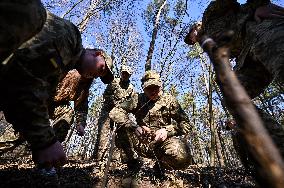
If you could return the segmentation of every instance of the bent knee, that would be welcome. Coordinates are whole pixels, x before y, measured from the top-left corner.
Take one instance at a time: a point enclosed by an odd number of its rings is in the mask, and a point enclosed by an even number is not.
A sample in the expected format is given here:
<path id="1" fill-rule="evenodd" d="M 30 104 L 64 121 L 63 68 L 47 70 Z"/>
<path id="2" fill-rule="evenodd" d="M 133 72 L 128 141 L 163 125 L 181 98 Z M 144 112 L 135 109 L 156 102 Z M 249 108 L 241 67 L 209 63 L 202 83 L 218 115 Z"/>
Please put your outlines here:
<path id="1" fill-rule="evenodd" d="M 171 147 L 168 147 L 165 153 L 164 158 L 166 162 L 167 162 L 169 166 L 175 169 L 184 169 L 188 167 L 189 165 L 194 164 L 193 158 L 190 151 L 189 147 L 185 143 L 180 140 L 179 139 L 176 143 L 171 145 Z"/>

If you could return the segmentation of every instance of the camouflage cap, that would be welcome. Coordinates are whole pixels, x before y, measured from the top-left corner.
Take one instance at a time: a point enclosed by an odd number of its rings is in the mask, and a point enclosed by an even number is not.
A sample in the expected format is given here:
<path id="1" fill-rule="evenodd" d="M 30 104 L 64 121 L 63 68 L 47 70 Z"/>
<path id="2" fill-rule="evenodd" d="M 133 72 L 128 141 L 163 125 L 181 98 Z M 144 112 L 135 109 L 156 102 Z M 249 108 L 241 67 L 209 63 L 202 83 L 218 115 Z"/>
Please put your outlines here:
<path id="1" fill-rule="evenodd" d="M 142 84 L 142 88 L 145 89 L 147 87 L 152 86 L 150 85 L 155 85 L 161 87 L 162 85 L 162 80 L 161 82 L 159 74 L 154 71 L 146 71 L 144 75 L 141 80 Z"/>
<path id="2" fill-rule="evenodd" d="M 100 51 L 103 53 L 101 54 L 104 58 L 106 63 L 107 72 L 105 76 L 100 77 L 101 81 L 105 84 L 108 84 L 112 82 L 114 78 L 113 72 L 112 71 L 113 65 L 112 58 L 103 50 L 99 49 L 95 49 L 95 50 Z"/>
<path id="3" fill-rule="evenodd" d="M 131 75 L 133 72 L 133 71 L 130 66 L 122 65 L 121 68 L 120 72 L 123 73 L 121 72 L 126 72 Z"/>

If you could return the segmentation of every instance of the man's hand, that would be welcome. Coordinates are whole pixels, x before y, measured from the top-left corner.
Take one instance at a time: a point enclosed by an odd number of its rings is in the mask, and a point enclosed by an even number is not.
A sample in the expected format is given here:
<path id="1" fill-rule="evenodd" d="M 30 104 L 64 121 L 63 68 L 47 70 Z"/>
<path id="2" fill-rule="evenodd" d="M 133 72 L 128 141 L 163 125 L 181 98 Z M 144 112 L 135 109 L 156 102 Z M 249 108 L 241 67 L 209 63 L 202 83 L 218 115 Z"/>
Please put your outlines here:
<path id="1" fill-rule="evenodd" d="M 199 42 L 200 38 L 201 29 L 202 25 L 202 22 L 198 22 L 194 24 L 193 25 L 190 30 L 189 32 L 186 36 L 184 40 L 186 44 L 193 45 L 197 42 Z"/>
<path id="2" fill-rule="evenodd" d="M 166 140 L 167 136 L 167 130 L 164 128 L 160 129 L 155 132 L 155 141 L 158 142 L 162 142 Z"/>
<path id="3" fill-rule="evenodd" d="M 149 128 L 146 126 L 140 126 L 135 129 L 135 133 L 138 137 L 139 138 L 144 139 L 142 138 L 148 136 L 151 132 L 150 128 Z"/>
<path id="4" fill-rule="evenodd" d="M 231 119 L 230 119 L 225 122 L 226 128 L 226 130 L 232 130 L 236 128 L 236 124 L 235 120 Z"/>
<path id="5" fill-rule="evenodd" d="M 80 136 L 84 136 L 85 133 L 84 129 L 86 128 L 81 124 L 80 124 L 76 126 L 77 134 Z"/>
<path id="6" fill-rule="evenodd" d="M 45 149 L 32 151 L 32 158 L 35 163 L 36 164 L 42 168 L 49 169 L 53 168 L 51 167 L 56 167 L 63 166 L 67 161 L 66 155 L 63 150 L 63 148 L 60 142 L 58 140 L 57 142 L 46 148 Z"/>
<path id="7" fill-rule="evenodd" d="M 260 20 L 267 19 L 280 18 L 284 19 L 284 8 L 271 3 L 270 4 L 263 6 L 260 7 L 256 9 L 254 16 L 255 20 L 259 23 L 262 21 Z"/>

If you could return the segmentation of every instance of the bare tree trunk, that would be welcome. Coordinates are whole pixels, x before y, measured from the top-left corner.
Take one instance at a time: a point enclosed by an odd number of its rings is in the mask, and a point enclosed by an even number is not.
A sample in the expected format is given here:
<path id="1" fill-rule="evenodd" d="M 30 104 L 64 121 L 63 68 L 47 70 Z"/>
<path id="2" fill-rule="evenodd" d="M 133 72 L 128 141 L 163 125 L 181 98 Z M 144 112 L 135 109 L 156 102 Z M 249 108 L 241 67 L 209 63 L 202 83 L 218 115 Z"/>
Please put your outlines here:
<path id="1" fill-rule="evenodd" d="M 224 160 L 224 165 L 228 166 L 229 164 L 229 156 L 227 150 L 226 143 L 224 141 L 223 137 L 221 135 L 220 131 L 220 127 L 218 127 L 217 130 L 218 138 L 219 136 L 221 150 L 223 154 Z"/>
<path id="2" fill-rule="evenodd" d="M 220 138 L 218 132 L 218 128 L 215 129 L 216 133 L 215 131 L 216 141 L 216 147 L 217 155 L 219 162 L 220 166 L 223 167 L 225 166 L 224 161 L 224 160 L 221 147 Z"/>
<path id="3" fill-rule="evenodd" d="M 224 100 L 220 92 L 218 87 L 217 86 L 216 82 L 214 82 L 214 88 L 218 97 L 221 102 L 221 105 L 228 119 L 230 116 L 225 104 L 224 105 Z"/>
<path id="4" fill-rule="evenodd" d="M 77 2 L 68 10 L 61 16 L 63 18 L 68 14 L 79 4 L 85 0 L 80 0 Z"/>
<path id="5" fill-rule="evenodd" d="M 159 27 L 159 25 L 160 15 L 163 8 L 166 4 L 166 0 L 165 0 L 163 4 L 162 4 L 157 12 L 155 22 L 154 24 L 154 28 L 152 34 L 152 39 L 150 43 L 150 47 L 149 48 L 147 57 L 145 65 L 145 71 L 151 70 L 151 62 L 154 50 L 155 44 L 156 39 Z"/>
<path id="6" fill-rule="evenodd" d="M 194 135 L 193 136 L 193 141 L 194 143 L 197 161 L 195 162 L 200 163 L 204 162 L 203 161 L 202 156 L 203 156 L 202 154 L 202 150 L 201 145 L 199 139 L 198 131 L 195 130 L 196 126 L 195 108 L 195 103 L 193 103 L 192 107 L 192 111 L 193 127 L 193 131 Z"/>
<path id="7" fill-rule="evenodd" d="M 64 141 L 64 146 L 67 157 L 68 155 L 68 153 L 70 149 L 69 146 L 68 142 L 69 143 L 74 131 L 75 131 L 75 127 L 73 124 L 71 127 L 71 131 L 70 129 L 68 136 L 67 134 L 67 138 L 65 142 Z"/>
<path id="8" fill-rule="evenodd" d="M 78 25 L 79 31 L 82 32 L 86 29 L 88 23 L 92 17 L 92 16 L 96 14 L 101 10 L 105 8 L 105 7 L 109 5 L 110 1 L 106 2 L 104 2 L 104 4 L 102 6 L 98 7 L 98 3 L 99 3 L 101 2 L 99 1 L 96 3 L 92 3 L 81 22 Z"/>
<path id="9" fill-rule="evenodd" d="M 215 161 L 216 157 L 215 152 L 216 140 L 216 136 L 215 132 L 216 128 L 214 122 L 213 116 L 214 116 L 213 112 L 212 103 L 212 84 L 211 73 L 212 75 L 211 69 L 211 65 L 209 65 L 209 74 L 208 85 L 209 87 L 208 92 L 209 90 L 208 97 L 209 115 L 209 123 L 211 135 L 211 139 L 210 154 L 210 166 L 215 166 Z"/>
<path id="10" fill-rule="evenodd" d="M 115 145 L 115 137 L 117 126 L 114 122 L 113 127 L 113 129 L 111 133 L 111 137 L 109 150 L 108 155 L 107 161 L 104 174 L 102 185 L 102 187 L 106 187 L 107 183 L 108 175 L 109 168 L 113 154 L 114 149 Z"/>

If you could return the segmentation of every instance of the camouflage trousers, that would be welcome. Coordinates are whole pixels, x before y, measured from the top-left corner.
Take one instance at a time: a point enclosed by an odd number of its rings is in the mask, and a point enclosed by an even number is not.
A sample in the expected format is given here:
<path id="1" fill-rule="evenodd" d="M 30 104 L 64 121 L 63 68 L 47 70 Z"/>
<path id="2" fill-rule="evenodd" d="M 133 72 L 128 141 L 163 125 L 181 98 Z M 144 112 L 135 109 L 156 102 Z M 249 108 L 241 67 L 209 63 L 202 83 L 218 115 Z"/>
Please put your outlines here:
<path id="1" fill-rule="evenodd" d="M 40 0 L 1 0 L 0 3 L 0 61 L 2 62 L 22 44 L 40 31 L 44 24 L 46 19 L 46 12 Z"/>
<path id="2" fill-rule="evenodd" d="M 284 20 L 282 19 L 274 20 L 264 20 L 262 24 L 256 24 L 255 22 L 256 26 L 252 26 L 251 33 L 252 35 L 259 32 L 262 34 L 257 35 L 260 39 L 253 44 L 250 49 L 250 54 L 252 54 L 253 59 L 261 61 L 265 68 L 270 74 L 273 78 L 283 86 L 284 86 L 284 31 L 283 33 L 284 27 Z M 247 29 L 250 30 L 250 28 Z"/>
<path id="3" fill-rule="evenodd" d="M 97 134 L 94 151 L 93 158 L 101 161 L 107 151 L 108 142 L 111 128 L 111 125 L 110 125 L 112 121 L 110 119 L 108 115 L 108 112 L 103 110 L 103 107 L 100 116 L 98 120 L 97 129 Z"/>
<path id="4" fill-rule="evenodd" d="M 171 170 L 174 169 L 183 169 L 187 168 L 191 164 L 193 164 L 193 159 L 190 153 L 190 150 L 188 146 L 185 141 L 177 137 L 173 137 L 167 138 L 164 142 L 160 143 L 152 144 L 151 142 L 145 143 L 140 140 L 134 133 L 132 129 L 124 127 L 118 127 L 116 138 L 116 146 L 122 149 L 126 155 L 129 161 L 135 158 L 135 153 L 136 155 L 156 160 L 158 160 L 162 165 L 164 167 Z"/>
<path id="5" fill-rule="evenodd" d="M 69 130 L 74 121 L 74 112 L 73 108 L 69 105 L 60 105 L 55 108 L 53 113 L 51 117 L 52 121 L 51 127 L 52 126 L 56 136 L 59 142 L 63 142 L 66 138 Z"/>
<path id="6" fill-rule="evenodd" d="M 101 161 L 103 161 L 109 148 L 108 146 L 109 146 L 110 133 L 113 127 L 113 122 L 110 118 L 109 116 L 109 112 L 112 108 L 114 106 L 104 105 L 101 110 L 101 112 L 98 120 L 97 129 L 97 134 L 94 151 L 93 156 L 94 159 Z M 116 148 L 113 153 L 112 159 L 114 160 L 118 160 L 120 157 L 120 153 L 117 148 Z"/>
<path id="7" fill-rule="evenodd" d="M 274 142 L 283 158 L 284 158 L 284 132 L 283 127 L 268 114 L 266 113 L 262 110 L 258 108 L 257 109 L 259 114 L 263 121 L 265 127 Z M 239 131 L 235 130 L 233 131 L 232 136 L 234 147 L 242 163 L 247 169 L 251 169 L 255 167 L 256 164 L 257 166 L 257 160 L 253 158 L 255 156 L 251 155 L 246 143 L 243 137 Z"/>

